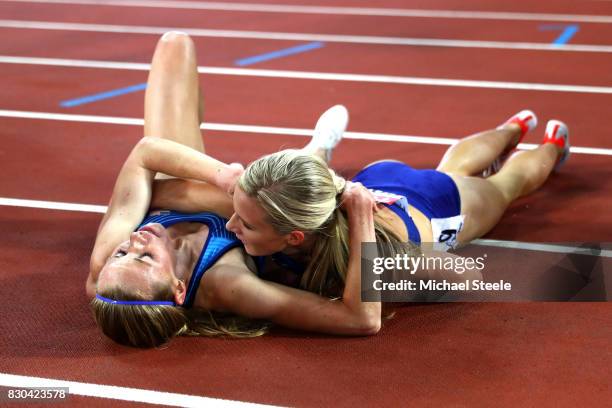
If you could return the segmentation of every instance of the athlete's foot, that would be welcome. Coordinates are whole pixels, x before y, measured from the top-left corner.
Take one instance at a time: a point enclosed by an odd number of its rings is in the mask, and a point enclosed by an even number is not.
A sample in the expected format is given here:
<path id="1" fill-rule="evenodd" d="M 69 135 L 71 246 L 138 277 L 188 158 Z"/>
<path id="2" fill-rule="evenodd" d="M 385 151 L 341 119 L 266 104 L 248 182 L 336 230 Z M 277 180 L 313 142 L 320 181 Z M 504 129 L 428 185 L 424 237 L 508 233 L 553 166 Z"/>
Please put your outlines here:
<path id="1" fill-rule="evenodd" d="M 500 130 L 513 130 L 516 132 L 516 136 L 510 142 L 506 149 L 493 161 L 491 165 L 482 172 L 482 176 L 485 178 L 497 173 L 501 168 L 506 160 L 519 143 L 521 143 L 528 131 L 532 130 L 538 125 L 537 117 L 533 111 L 527 110 L 523 110 L 514 115 L 501 125 L 496 128 Z"/>
<path id="2" fill-rule="evenodd" d="M 497 129 L 502 129 L 509 128 L 519 130 L 520 132 L 516 138 L 512 140 L 509 146 L 508 151 L 512 150 L 520 143 L 521 143 L 528 131 L 534 130 L 538 122 L 537 117 L 533 111 L 529 110 L 523 110 L 514 115 L 501 125 Z"/>
<path id="3" fill-rule="evenodd" d="M 550 120 L 547 124 L 544 138 L 542 144 L 550 143 L 556 145 L 558 153 L 558 158 L 554 169 L 556 172 L 560 168 L 570 155 L 570 151 L 569 130 L 566 124 L 557 120 Z"/>
<path id="4" fill-rule="evenodd" d="M 323 113 L 317 122 L 314 130 L 312 139 L 308 145 L 303 150 L 321 157 L 328 162 L 331 160 L 331 155 L 334 148 L 339 143 L 348 124 L 349 117 L 347 109 L 341 105 L 336 105 Z"/>

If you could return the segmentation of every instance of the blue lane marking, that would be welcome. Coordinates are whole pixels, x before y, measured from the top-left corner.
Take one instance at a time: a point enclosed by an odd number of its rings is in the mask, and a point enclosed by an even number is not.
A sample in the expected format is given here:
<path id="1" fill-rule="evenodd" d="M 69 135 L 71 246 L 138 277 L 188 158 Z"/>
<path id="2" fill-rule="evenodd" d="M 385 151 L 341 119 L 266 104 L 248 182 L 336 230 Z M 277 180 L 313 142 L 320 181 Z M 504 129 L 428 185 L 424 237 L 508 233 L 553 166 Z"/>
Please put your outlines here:
<path id="1" fill-rule="evenodd" d="M 246 66 L 273 59 L 287 56 L 308 51 L 320 48 L 324 46 L 324 42 L 314 42 L 281 50 L 268 53 L 236 60 L 235 64 L 239 66 Z"/>
<path id="2" fill-rule="evenodd" d="M 556 46 L 561 46 L 567 44 L 571 39 L 579 30 L 579 25 L 541 25 L 539 30 L 563 30 L 559 37 L 554 40 L 552 44 Z"/>
<path id="3" fill-rule="evenodd" d="M 576 25 L 571 25 L 566 27 L 564 31 L 561 34 L 553 43 L 553 44 L 557 45 L 561 45 L 565 44 L 579 31 L 579 27 Z"/>
<path id="4" fill-rule="evenodd" d="M 123 88 L 109 91 L 79 98 L 64 101 L 60 103 L 60 106 L 67 108 L 81 105 L 89 103 L 122 95 L 129 93 L 140 91 L 146 89 L 147 83 L 143 83 Z"/>

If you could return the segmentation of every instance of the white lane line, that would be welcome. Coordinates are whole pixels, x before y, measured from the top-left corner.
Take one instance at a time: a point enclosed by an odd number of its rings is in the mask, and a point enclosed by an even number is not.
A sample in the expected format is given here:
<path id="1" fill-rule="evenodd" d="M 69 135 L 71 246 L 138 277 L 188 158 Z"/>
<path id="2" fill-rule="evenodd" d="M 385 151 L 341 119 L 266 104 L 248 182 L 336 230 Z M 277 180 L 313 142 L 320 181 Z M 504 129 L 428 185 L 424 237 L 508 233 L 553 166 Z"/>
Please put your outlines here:
<path id="1" fill-rule="evenodd" d="M 33 208 L 80 212 L 97 213 L 105 214 L 108 207 L 98 205 L 82 204 L 34 200 L 18 199 L 0 197 L 0 206 L 7 206 L 18 207 Z"/>
<path id="2" fill-rule="evenodd" d="M 88 115 L 65 114 L 42 112 L 0 110 L 0 117 L 49 120 L 92 123 L 144 126 L 144 120 L 136 118 L 115 117 Z M 281 135 L 312 137 L 312 129 L 289 128 L 279 127 L 249 125 L 214 123 L 203 123 L 200 129 L 207 130 L 243 133 L 272 134 Z M 459 139 L 451 138 L 373 133 L 348 131 L 344 133 L 343 138 L 348 139 L 385 141 L 389 142 L 430 144 L 439 145 L 454 145 Z M 581 154 L 604 155 L 608 156 L 612 155 L 612 149 L 571 146 L 571 152 Z M 536 148 L 537 144 L 520 143 L 518 148 L 525 150 Z"/>
<path id="3" fill-rule="evenodd" d="M 207 37 L 299 41 L 317 41 L 337 43 L 371 44 L 386 45 L 445 47 L 526 50 L 552 51 L 612 53 L 612 46 L 604 45 L 570 44 L 558 45 L 550 43 L 484 41 L 439 39 L 371 36 L 339 35 L 300 33 L 268 32 L 233 30 L 221 30 L 190 28 L 94 24 L 46 22 L 42 21 L 8 20 L 0 20 L 0 28 L 30 29 L 109 33 L 160 35 L 169 31 L 178 30 L 187 33 L 193 37 Z"/>
<path id="4" fill-rule="evenodd" d="M 530 250 L 533 251 L 570 254 L 594 256 L 612 258 L 612 250 L 603 249 L 587 248 L 573 246 L 554 244 L 531 243 L 525 242 L 509 241 L 486 239 L 479 239 L 472 241 L 472 244 L 483 246 L 489 246 L 510 249 Z"/>
<path id="5" fill-rule="evenodd" d="M 132 0 L 131 0 L 2 0 L 9 2 L 56 4 L 69 4 L 109 6 L 159 8 L 174 9 L 234 11 L 280 13 L 313 14 L 344 15 L 435 18 L 460 19 L 508 20 L 525 21 L 551 21 L 597 23 L 612 23 L 612 16 L 599 15 L 537 13 L 505 12 L 471 11 L 412 9 L 382 8 L 342 7 L 292 5 L 272 4 L 237 3 L 195 1 Z"/>
<path id="6" fill-rule="evenodd" d="M 103 385 L 90 383 L 69 381 L 47 378 L 0 373 L 0 386 L 15 388 L 34 388 L 43 387 L 55 388 L 68 387 L 70 395 L 75 395 L 136 402 L 158 405 L 199 408 L 208 406 L 237 407 L 272 407 L 267 405 L 199 396 L 117 386 Z M 63 400 L 50 400 L 47 402 L 59 402 Z M 4 397 L 2 401 L 8 401 Z"/>
<path id="7" fill-rule="evenodd" d="M 90 123 L 144 126 L 144 120 L 137 118 L 116 117 L 89 115 L 67 114 L 41 112 L 6 110 L 0 110 L 0 117 L 15 118 L 48 120 Z M 312 137 L 312 129 L 291 128 L 234 124 L 212 123 L 203 123 L 200 129 L 216 131 L 242 133 L 270 134 L 281 135 Z M 459 141 L 455 138 L 403 135 L 346 131 L 343 136 L 344 139 L 371 140 L 404 143 L 415 143 L 439 145 L 453 145 Z M 569 149 L 575 154 L 584 154 L 612 156 L 612 149 L 573 146 Z M 528 150 L 536 148 L 538 144 L 520 143 L 517 148 L 524 150 Z"/>
<path id="8" fill-rule="evenodd" d="M 591 94 L 612 94 L 612 87 L 553 84 L 488 81 L 449 79 L 441 78 L 409 77 L 376 75 L 315 72 L 237 68 L 200 66 L 197 71 L 202 74 L 260 77 L 341 81 L 400 84 L 407 85 L 456 87 L 473 88 L 557 92 L 584 93 Z M 109 61 L 85 60 L 8 56 L 0 56 L 0 63 L 13 64 L 53 66 L 84 68 L 91 68 L 148 71 L 151 65 L 147 63 L 132 63 Z"/>
<path id="9" fill-rule="evenodd" d="M 474 244 L 482 246 L 489 246 L 513 249 L 520 249 L 544 252 L 561 253 L 571 253 L 596 256 L 608 257 L 612 257 L 612 251 L 603 249 L 603 250 L 590 249 L 566 245 L 531 243 L 527 242 L 483 239 L 479 239 L 471 242 Z M 0 197 L 0 206 L 20 207 L 66 211 L 72 211 L 96 213 L 105 213 L 107 208 L 106 206 L 84 204 L 35 200 L 8 198 Z"/>

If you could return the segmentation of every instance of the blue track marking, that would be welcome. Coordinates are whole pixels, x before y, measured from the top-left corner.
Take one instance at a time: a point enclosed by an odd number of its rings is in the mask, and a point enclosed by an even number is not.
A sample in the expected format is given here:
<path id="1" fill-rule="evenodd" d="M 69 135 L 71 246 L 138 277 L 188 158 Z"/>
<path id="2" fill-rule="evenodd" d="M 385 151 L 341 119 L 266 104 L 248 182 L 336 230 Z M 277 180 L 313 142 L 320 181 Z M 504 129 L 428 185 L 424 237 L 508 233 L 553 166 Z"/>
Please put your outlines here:
<path id="1" fill-rule="evenodd" d="M 559 36 L 552 43 L 552 45 L 561 46 L 567 44 L 579 30 L 579 25 L 541 25 L 539 30 L 546 30 L 544 31 L 553 30 L 563 30 Z"/>
<path id="2" fill-rule="evenodd" d="M 92 95 L 74 99 L 64 101 L 60 103 L 61 107 L 69 108 L 97 101 L 111 98 L 129 93 L 140 91 L 146 89 L 147 84 L 145 83 L 135 85 L 119 89 L 109 91 Z"/>
<path id="3" fill-rule="evenodd" d="M 324 42 L 311 42 L 311 43 L 280 50 L 268 53 L 236 60 L 235 64 L 239 66 L 245 66 L 255 64 L 261 62 L 296 54 L 320 48 L 324 46 Z"/>

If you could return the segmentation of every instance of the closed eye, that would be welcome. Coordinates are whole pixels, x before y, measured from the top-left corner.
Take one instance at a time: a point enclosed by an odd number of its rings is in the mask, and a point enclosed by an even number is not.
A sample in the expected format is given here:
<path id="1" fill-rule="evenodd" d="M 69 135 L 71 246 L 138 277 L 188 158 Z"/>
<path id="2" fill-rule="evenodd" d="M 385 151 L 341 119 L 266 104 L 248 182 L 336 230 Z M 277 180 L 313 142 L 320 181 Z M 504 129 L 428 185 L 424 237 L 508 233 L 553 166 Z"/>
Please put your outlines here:
<path id="1" fill-rule="evenodd" d="M 121 257 L 126 255 L 127 254 L 126 252 L 122 250 L 118 250 L 115 254 L 114 257 Z"/>
<path id="2" fill-rule="evenodd" d="M 236 214 L 240 221 L 246 229 L 250 230 L 254 230 L 254 228 L 250 225 L 245 222 L 241 217 Z"/>

